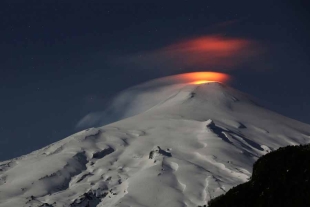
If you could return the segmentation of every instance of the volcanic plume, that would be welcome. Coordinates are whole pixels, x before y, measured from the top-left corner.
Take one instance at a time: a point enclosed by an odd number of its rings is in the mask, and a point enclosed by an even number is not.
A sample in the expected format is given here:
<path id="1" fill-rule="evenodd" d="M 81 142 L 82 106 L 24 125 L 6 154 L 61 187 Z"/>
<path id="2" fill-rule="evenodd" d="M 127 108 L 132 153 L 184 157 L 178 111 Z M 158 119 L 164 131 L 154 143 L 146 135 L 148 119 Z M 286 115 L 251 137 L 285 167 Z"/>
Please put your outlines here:
<path id="1" fill-rule="evenodd" d="M 261 48 L 252 40 L 242 38 L 228 37 L 221 35 L 206 35 L 201 37 L 186 39 L 182 40 L 152 51 L 147 51 L 121 58 L 117 58 L 116 62 L 118 63 L 122 62 L 128 64 L 134 64 L 138 66 L 143 66 L 143 68 L 154 68 L 159 69 L 163 68 L 171 70 L 180 70 L 184 69 L 193 70 L 215 70 L 219 71 L 235 69 L 239 66 L 255 57 L 262 52 Z"/>
<path id="2" fill-rule="evenodd" d="M 208 68 L 209 67 L 213 68 L 219 66 L 223 67 L 228 68 L 238 65 L 250 56 L 254 55 L 254 51 L 253 49 L 254 43 L 250 40 L 239 38 L 232 38 L 226 37 L 219 35 L 208 35 L 200 37 L 186 40 L 170 45 L 166 47 L 161 50 L 166 56 L 176 60 L 182 63 L 184 67 Z"/>

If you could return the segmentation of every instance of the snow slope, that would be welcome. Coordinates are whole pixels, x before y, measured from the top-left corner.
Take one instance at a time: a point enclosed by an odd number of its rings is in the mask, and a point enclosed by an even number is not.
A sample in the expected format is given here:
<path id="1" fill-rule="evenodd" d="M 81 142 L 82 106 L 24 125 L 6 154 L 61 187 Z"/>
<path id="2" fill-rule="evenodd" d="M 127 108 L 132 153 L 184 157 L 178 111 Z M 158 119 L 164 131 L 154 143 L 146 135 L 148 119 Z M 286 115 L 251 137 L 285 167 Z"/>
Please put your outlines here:
<path id="1" fill-rule="evenodd" d="M 248 180 L 251 175 L 252 165 L 257 158 L 272 150 L 288 145 L 305 144 L 310 142 L 310 126 L 288 118 L 263 108 L 251 100 L 247 95 L 219 83 L 209 83 L 201 85 L 181 84 L 169 86 L 169 93 L 165 90 L 157 93 L 155 102 L 150 95 L 141 110 L 134 110 L 136 115 L 102 127 L 87 129 L 25 156 L 0 163 L 0 207 L 37 206 L 51 206 L 56 207 L 67 206 L 92 207 L 96 206 L 101 207 L 116 206 L 121 207 L 166 207 L 199 206 L 206 205 L 208 200 L 225 192 L 232 187 Z"/>

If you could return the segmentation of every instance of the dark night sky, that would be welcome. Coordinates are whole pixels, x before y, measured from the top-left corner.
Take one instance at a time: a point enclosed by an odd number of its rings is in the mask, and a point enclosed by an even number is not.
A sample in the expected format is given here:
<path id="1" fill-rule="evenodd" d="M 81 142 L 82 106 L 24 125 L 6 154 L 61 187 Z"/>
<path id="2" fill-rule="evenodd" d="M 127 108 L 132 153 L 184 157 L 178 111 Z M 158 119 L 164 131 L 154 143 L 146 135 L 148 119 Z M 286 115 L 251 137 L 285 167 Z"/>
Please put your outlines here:
<path id="1" fill-rule="evenodd" d="M 227 1 L 168 1 L 164 3 L 140 3 L 145 1 L 90 1 L 60 1 L 2 0 L 0 4 L 0 131 L 0 161 L 27 153 L 63 138 L 77 131 L 75 127 L 78 121 L 89 112 L 103 109 L 105 104 L 114 94 L 129 87 L 154 78 L 186 72 L 208 70 L 210 68 L 198 68 L 189 66 L 176 69 L 164 63 L 154 64 L 155 60 L 140 64 L 132 64 L 124 58 L 140 54 L 146 54 L 185 39 L 214 34 L 219 34 L 225 37 L 247 39 L 255 42 L 262 52 L 252 61 L 224 70 L 234 77 L 233 87 L 257 97 L 271 109 L 290 117 L 310 124 L 310 82 L 310 38 L 308 6 L 305 1 Z"/>

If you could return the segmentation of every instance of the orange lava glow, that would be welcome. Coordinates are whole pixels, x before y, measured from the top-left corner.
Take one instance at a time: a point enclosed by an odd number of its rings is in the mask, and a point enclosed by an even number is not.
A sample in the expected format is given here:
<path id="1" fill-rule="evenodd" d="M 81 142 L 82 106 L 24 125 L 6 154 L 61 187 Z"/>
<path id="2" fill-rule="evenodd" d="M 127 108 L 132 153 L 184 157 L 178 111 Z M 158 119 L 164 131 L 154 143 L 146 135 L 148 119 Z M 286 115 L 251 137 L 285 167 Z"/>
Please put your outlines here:
<path id="1" fill-rule="evenodd" d="M 211 82 L 215 82 L 213 81 L 199 80 L 201 81 L 195 81 L 190 83 L 193 84 L 197 84 L 197 85 Z"/>
<path id="2" fill-rule="evenodd" d="M 190 73 L 187 73 L 176 76 L 182 82 L 193 84 L 202 84 L 210 82 L 217 82 L 226 83 L 229 81 L 230 77 L 229 75 L 223 73 L 215 72 L 194 72 Z"/>

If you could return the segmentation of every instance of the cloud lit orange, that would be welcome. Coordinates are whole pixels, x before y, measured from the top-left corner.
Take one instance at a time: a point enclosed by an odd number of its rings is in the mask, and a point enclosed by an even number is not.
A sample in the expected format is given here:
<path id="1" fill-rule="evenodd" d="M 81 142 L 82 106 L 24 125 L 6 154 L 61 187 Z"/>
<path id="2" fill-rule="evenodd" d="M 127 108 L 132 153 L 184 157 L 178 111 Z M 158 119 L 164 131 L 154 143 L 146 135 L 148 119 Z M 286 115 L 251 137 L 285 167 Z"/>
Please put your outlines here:
<path id="1" fill-rule="evenodd" d="M 249 62 L 253 63 L 254 58 L 263 52 L 263 48 L 254 41 L 243 38 L 229 37 L 222 35 L 207 35 L 196 38 L 186 39 L 152 51 L 144 51 L 136 54 L 123 57 L 122 59 L 118 58 L 115 62 L 128 64 L 134 64 L 139 67 L 143 66 L 144 69 L 168 70 L 181 71 L 198 71 L 202 70 L 223 71 L 239 69 L 241 65 Z"/>
<path id="2" fill-rule="evenodd" d="M 234 52 L 240 51 L 240 50 L 245 47 L 250 43 L 246 40 L 239 39 L 225 38 L 224 38 L 220 36 L 206 36 L 198 38 L 179 43 L 170 46 L 166 49 L 173 51 L 171 52 L 204 52 L 209 53 L 207 52 L 219 53 L 224 56 L 232 54 Z"/>
<path id="3" fill-rule="evenodd" d="M 210 68 L 219 67 L 222 69 L 235 66 L 241 63 L 249 57 L 257 52 L 253 50 L 253 45 L 254 43 L 248 40 L 239 38 L 231 38 L 225 37 L 218 35 L 209 35 L 201 37 L 187 40 L 168 46 L 162 49 L 162 53 L 173 60 L 177 61 L 176 63 L 181 66 L 186 67 Z"/>

